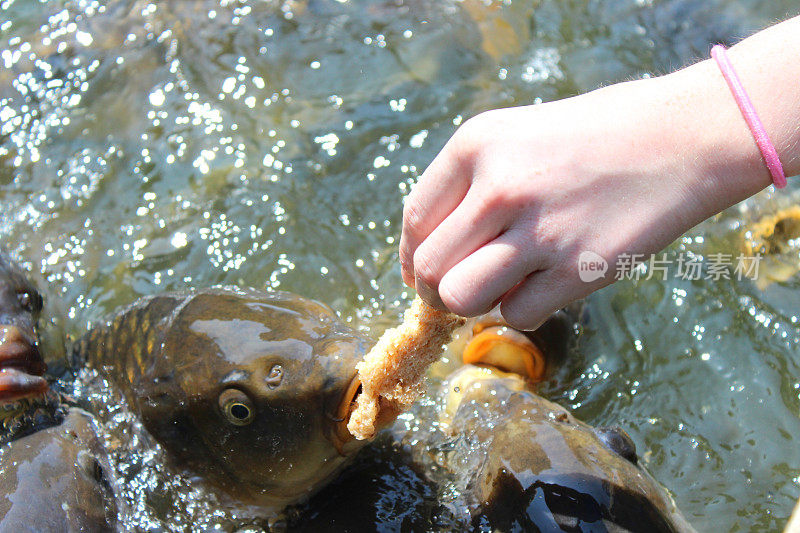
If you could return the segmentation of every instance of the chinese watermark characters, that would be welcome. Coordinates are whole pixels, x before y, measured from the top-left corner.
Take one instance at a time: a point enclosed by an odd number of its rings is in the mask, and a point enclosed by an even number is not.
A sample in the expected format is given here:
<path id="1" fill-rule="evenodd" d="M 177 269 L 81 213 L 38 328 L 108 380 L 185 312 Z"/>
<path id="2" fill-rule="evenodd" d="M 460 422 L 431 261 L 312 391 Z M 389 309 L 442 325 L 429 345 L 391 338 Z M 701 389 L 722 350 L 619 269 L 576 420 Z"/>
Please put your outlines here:
<path id="1" fill-rule="evenodd" d="M 648 255 L 623 253 L 618 256 L 613 273 L 613 280 L 646 280 L 655 279 L 664 281 L 671 277 L 689 281 L 702 280 L 757 280 L 762 254 L 754 255 L 715 253 L 702 257 L 692 254 L 680 253 L 676 256 L 670 256 L 666 253 Z M 585 251 L 580 254 L 578 262 L 578 271 L 581 280 L 588 283 L 605 277 L 609 269 L 608 262 L 597 253 L 589 251 Z"/>

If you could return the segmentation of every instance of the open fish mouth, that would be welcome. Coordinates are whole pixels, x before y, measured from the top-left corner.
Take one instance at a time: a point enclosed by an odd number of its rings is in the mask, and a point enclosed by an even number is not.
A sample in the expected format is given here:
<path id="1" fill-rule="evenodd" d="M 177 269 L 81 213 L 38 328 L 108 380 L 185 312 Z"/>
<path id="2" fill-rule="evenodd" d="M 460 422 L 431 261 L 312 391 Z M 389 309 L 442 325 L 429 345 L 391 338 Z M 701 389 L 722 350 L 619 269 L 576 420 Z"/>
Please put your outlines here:
<path id="1" fill-rule="evenodd" d="M 342 455 L 347 455 L 351 450 L 346 445 L 356 439 L 347 428 L 351 413 L 355 407 L 355 399 L 362 389 L 361 380 L 356 372 L 347 387 L 339 403 L 334 417 L 335 425 L 333 433 L 333 442 L 338 452 Z"/>
<path id="2" fill-rule="evenodd" d="M 357 372 L 350 382 L 343 395 L 334 418 L 336 425 L 333 434 L 334 445 L 341 455 L 348 455 L 370 441 L 371 439 L 358 440 L 359 445 L 348 445 L 356 439 L 347 426 L 351 416 L 357 404 L 356 399 L 362 391 L 362 384 Z M 389 426 L 395 421 L 400 412 L 398 407 L 393 401 L 380 397 L 378 407 L 378 413 L 375 423 L 376 430 Z"/>
<path id="3" fill-rule="evenodd" d="M 0 401 L 7 402 L 41 394 L 48 390 L 48 382 L 42 377 L 46 368 L 36 344 L 30 340 L 34 337 L 32 333 L 27 334 L 18 326 L 0 326 Z"/>
<path id="4" fill-rule="evenodd" d="M 539 382 L 543 380 L 546 372 L 546 360 L 545 356 L 535 343 L 522 333 L 508 327 L 500 326 L 493 326 L 478 330 L 463 352 L 462 359 L 465 364 L 472 364 L 492 367 L 507 372 L 517 374 L 532 382 Z"/>

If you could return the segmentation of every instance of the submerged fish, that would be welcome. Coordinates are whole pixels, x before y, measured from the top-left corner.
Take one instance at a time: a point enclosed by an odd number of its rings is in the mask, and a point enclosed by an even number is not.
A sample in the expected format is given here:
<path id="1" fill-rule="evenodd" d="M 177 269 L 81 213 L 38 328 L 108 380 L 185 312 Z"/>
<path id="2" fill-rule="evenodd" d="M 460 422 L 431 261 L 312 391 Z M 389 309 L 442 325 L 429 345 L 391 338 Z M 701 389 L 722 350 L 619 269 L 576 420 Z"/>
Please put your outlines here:
<path id="1" fill-rule="evenodd" d="M 594 428 L 576 419 L 568 410 L 537 395 L 531 385 L 544 374 L 530 372 L 531 368 L 545 368 L 547 351 L 519 332 L 486 330 L 478 325 L 477 335 L 464 351 L 464 360 L 470 362 L 450 375 L 442 385 L 443 407 L 439 415 L 443 433 L 469 442 L 448 458 L 449 468 L 461 473 L 461 487 L 472 518 L 472 526 L 478 530 L 595 531 L 665 532 L 693 531 L 664 489 L 638 464 L 634 442 L 618 427 Z M 538 361 L 519 365 L 523 352 Z"/>
<path id="2" fill-rule="evenodd" d="M 188 292 L 166 294 L 142 299 L 92 330 L 73 347 L 76 361 L 86 361 L 116 382 L 150 434 L 182 465 L 238 501 L 276 510 L 304 499 L 337 474 L 360 446 L 346 430 L 346 418 L 358 387 L 355 366 L 373 342 L 341 324 L 331 310 L 320 303 L 287 293 L 234 288 L 214 288 Z"/>
<path id="3" fill-rule="evenodd" d="M 108 532 L 117 530 L 117 507 L 111 480 L 106 476 L 111 470 L 100 440 L 95 432 L 92 416 L 78 408 L 71 408 L 59 425 L 41 429 L 5 445 L 0 451 L 0 532 L 16 533 L 22 531 L 49 532 Z"/>
<path id="4" fill-rule="evenodd" d="M 0 532 L 38 531 L 115 531 L 117 510 L 110 479 L 106 475 L 110 466 L 89 414 L 66 404 L 60 394 L 49 389 L 47 380 L 43 376 L 45 365 L 39 352 L 36 324 L 43 305 L 42 297 L 20 267 L 6 254 L 0 252 L 0 432 L 0 522 Z"/>
<path id="5" fill-rule="evenodd" d="M 46 366 L 39 350 L 37 323 L 43 307 L 43 298 L 20 266 L 6 253 L 0 251 L 0 445 L 47 427 L 59 424 L 63 418 L 64 412 L 59 395 L 50 390 L 44 374 Z"/>
<path id="6" fill-rule="evenodd" d="M 538 332 L 513 331 L 498 315 L 486 316 L 474 323 L 473 335 L 462 351 L 462 359 L 469 362 L 451 373 L 433 393 L 435 401 L 415 408 L 415 419 L 399 420 L 378 444 L 335 483 L 313 498 L 292 529 L 299 531 L 429 530 L 440 531 L 563 531 L 662 532 L 693 531 L 673 503 L 667 492 L 639 465 L 633 440 L 619 427 L 592 427 L 575 419 L 567 410 L 535 394 L 534 384 L 553 371 L 552 367 L 575 339 L 575 321 L 581 312 L 578 307 L 554 315 Z M 382 465 L 383 457 L 391 457 L 389 466 Z"/>
<path id="7" fill-rule="evenodd" d="M 625 432 L 616 427 L 594 428 L 578 420 L 564 408 L 535 394 L 520 377 L 488 368 L 465 365 L 445 383 L 450 393 L 458 397 L 455 411 L 447 422 L 446 433 L 463 436 L 475 445 L 469 453 L 480 455 L 480 459 L 469 463 L 477 466 L 469 475 L 464 489 L 475 528 L 508 530 L 513 529 L 550 531 L 575 530 L 654 532 L 693 531 L 667 494 L 638 463 L 633 442 Z M 454 463 L 463 462 L 465 458 L 453 458 Z"/>

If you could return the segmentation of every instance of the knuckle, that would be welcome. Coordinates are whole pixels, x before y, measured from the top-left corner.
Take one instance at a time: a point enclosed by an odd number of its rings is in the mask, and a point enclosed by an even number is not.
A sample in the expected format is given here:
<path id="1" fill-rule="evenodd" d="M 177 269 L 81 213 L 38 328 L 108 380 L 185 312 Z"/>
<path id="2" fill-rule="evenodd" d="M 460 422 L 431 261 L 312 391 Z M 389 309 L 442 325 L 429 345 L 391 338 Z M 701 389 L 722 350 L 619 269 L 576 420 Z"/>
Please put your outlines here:
<path id="1" fill-rule="evenodd" d="M 536 227 L 533 236 L 535 245 L 540 249 L 550 251 L 556 250 L 561 248 L 561 242 L 563 233 L 563 229 L 558 228 L 555 224 L 549 223 L 545 221 L 540 221 Z"/>
<path id="2" fill-rule="evenodd" d="M 505 218 L 505 215 L 515 211 L 518 200 L 515 191 L 509 191 L 505 186 L 496 186 L 490 182 L 482 182 L 470 195 L 471 208 L 478 217 L 489 217 L 496 218 L 499 214 Z"/>
<path id="3" fill-rule="evenodd" d="M 424 221 L 424 216 L 419 207 L 412 197 L 409 197 L 403 208 L 403 232 L 412 237 L 418 236 L 422 229 Z"/>
<path id="4" fill-rule="evenodd" d="M 516 206 L 519 201 L 519 195 L 514 191 L 509 190 L 505 187 L 493 187 L 490 194 L 485 195 L 482 201 L 483 203 L 483 208 L 488 212 L 516 210 Z"/>
<path id="5" fill-rule="evenodd" d="M 416 277 L 426 284 L 431 287 L 437 287 L 439 282 L 439 278 L 435 259 L 432 254 L 422 247 L 420 247 L 415 252 L 413 258 L 414 272 Z"/>
<path id="6" fill-rule="evenodd" d="M 480 152 L 481 148 L 485 146 L 489 133 L 494 130 L 494 121 L 491 111 L 481 113 L 465 121 L 456 131 L 451 140 L 455 146 L 457 152 L 464 158 L 470 160 L 475 158 Z"/>
<path id="7" fill-rule="evenodd" d="M 522 190 L 506 187 L 502 188 L 504 199 L 504 203 L 509 210 L 522 216 L 527 212 L 530 211 L 532 206 L 540 205 L 539 199 L 528 190 Z"/>
<path id="8" fill-rule="evenodd" d="M 476 200 L 475 210 L 479 216 L 486 216 L 494 213 L 503 206 L 503 195 L 498 191 L 493 191 L 486 194 L 481 194 Z"/>

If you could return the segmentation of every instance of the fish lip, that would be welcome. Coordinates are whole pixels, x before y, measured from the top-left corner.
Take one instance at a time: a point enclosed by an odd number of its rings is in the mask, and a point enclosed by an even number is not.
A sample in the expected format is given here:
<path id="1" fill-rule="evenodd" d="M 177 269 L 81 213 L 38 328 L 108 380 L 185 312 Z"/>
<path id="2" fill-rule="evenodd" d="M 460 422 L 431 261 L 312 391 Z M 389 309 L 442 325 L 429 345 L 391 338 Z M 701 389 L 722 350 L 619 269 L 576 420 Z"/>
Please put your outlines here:
<path id="1" fill-rule="evenodd" d="M 354 408 L 355 399 L 361 391 L 361 381 L 357 371 L 353 375 L 343 393 L 336 410 L 335 415 L 328 417 L 334 422 L 334 426 L 331 435 L 332 442 L 338 453 L 342 456 L 346 456 L 351 454 L 359 447 L 346 446 L 356 439 L 347 428 L 350 416 Z"/>
<path id="2" fill-rule="evenodd" d="M 532 383 L 543 381 L 547 368 L 547 361 L 544 352 L 524 333 L 504 325 L 493 325 L 477 324 L 473 330 L 474 335 L 463 351 L 462 358 L 462 363 L 495 368 L 503 372 L 518 374 Z M 519 361 L 510 361 L 501 356 L 497 358 L 492 358 L 493 347 L 499 343 L 515 348 Z"/>
<path id="3" fill-rule="evenodd" d="M 0 368 L 0 403 L 14 402 L 26 398 L 40 395 L 46 393 L 49 387 L 47 380 L 40 376 L 36 376 L 14 367 Z"/>
<path id="4" fill-rule="evenodd" d="M 35 376 L 42 376 L 46 370 L 46 366 L 42 358 L 35 340 L 33 332 L 24 331 L 16 326 L 0 326 L 0 369 L 16 369 Z"/>

